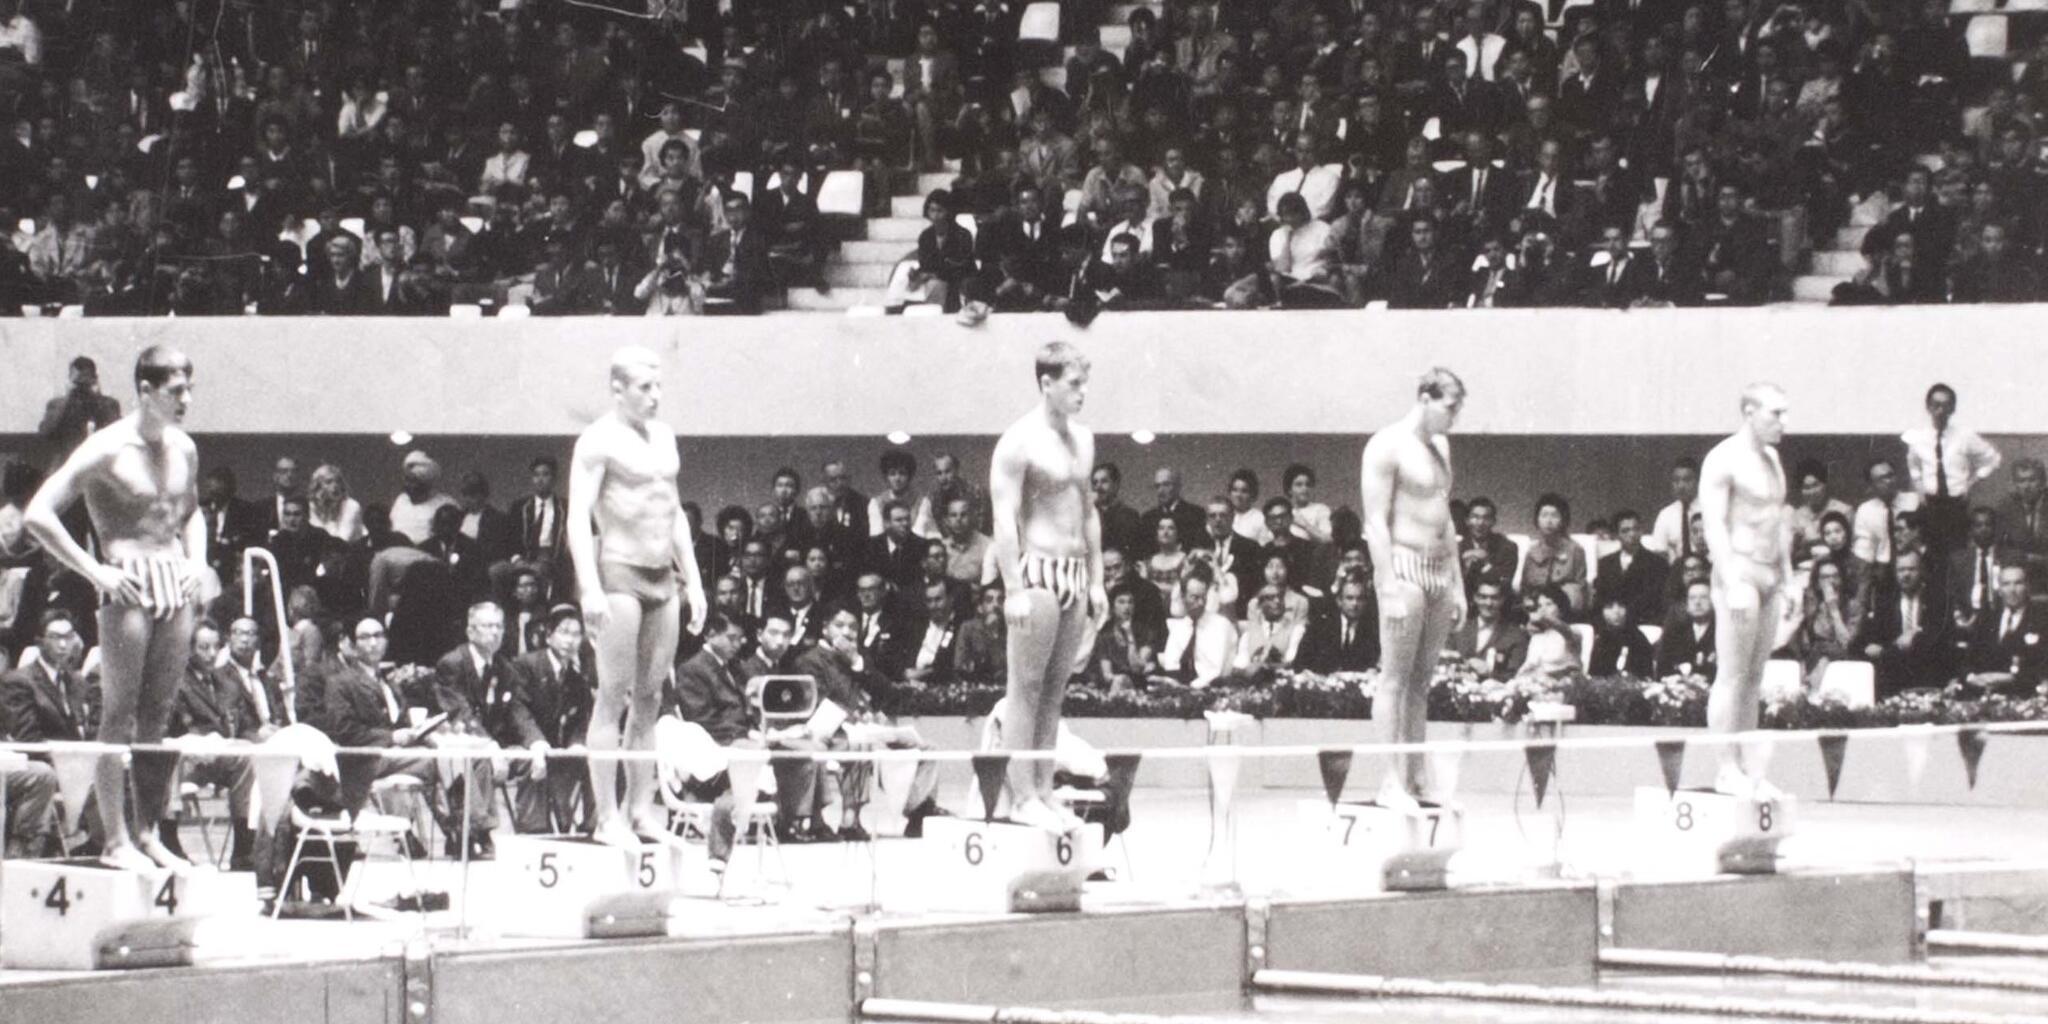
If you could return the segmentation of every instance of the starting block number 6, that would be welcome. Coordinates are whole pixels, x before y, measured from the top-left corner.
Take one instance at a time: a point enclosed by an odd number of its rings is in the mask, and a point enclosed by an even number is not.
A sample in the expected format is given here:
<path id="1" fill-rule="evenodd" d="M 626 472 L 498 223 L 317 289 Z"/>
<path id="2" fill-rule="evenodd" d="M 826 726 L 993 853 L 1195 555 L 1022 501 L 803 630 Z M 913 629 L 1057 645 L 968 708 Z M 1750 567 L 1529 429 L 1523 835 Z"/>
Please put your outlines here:
<path id="1" fill-rule="evenodd" d="M 1691 831 L 1695 824 L 1694 809 L 1690 801 L 1678 801 L 1674 806 L 1675 815 L 1674 826 L 1680 831 Z M 1768 833 L 1775 827 L 1774 803 L 1767 801 L 1757 804 L 1757 827 L 1759 832 Z"/>
<path id="2" fill-rule="evenodd" d="M 971 832 L 965 838 L 963 844 L 963 856 L 966 863 L 971 866 L 979 866 L 984 862 L 986 855 L 983 833 Z M 1068 836 L 1062 835 L 1057 840 L 1055 847 L 1055 857 L 1059 866 L 1067 866 L 1072 863 L 1075 855 L 1072 841 Z"/>

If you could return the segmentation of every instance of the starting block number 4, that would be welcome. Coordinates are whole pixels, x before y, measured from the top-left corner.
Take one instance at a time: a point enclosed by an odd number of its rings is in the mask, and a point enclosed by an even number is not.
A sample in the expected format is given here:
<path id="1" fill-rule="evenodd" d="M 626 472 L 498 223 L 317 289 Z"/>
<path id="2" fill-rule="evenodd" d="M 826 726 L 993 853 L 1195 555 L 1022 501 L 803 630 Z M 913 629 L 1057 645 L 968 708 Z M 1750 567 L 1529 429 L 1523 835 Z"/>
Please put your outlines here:
<path id="1" fill-rule="evenodd" d="M 137 920 L 201 916 L 216 909 L 210 900 L 196 899 L 190 890 L 191 876 L 165 871 L 123 871 L 90 864 L 55 861 L 8 861 L 3 885 L 0 890 L 0 965 L 12 968 L 47 969 L 91 969 L 94 965 L 94 938 L 109 925 Z"/>

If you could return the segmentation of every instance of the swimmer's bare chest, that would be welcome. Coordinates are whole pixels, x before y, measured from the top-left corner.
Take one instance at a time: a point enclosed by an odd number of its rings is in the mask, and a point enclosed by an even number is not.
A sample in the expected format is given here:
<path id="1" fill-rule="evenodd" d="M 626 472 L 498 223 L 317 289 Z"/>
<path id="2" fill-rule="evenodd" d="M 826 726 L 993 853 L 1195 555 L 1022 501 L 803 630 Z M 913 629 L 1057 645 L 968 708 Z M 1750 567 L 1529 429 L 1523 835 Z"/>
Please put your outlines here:
<path id="1" fill-rule="evenodd" d="M 1031 437 L 1026 445 L 1020 518 L 1027 547 L 1044 553 L 1061 556 L 1077 554 L 1086 546 L 1081 523 L 1087 506 L 1086 483 L 1092 468 L 1092 439 L 1077 433 L 1063 437 L 1049 430 Z"/>
<path id="2" fill-rule="evenodd" d="M 94 526 L 110 554 L 121 556 L 178 550 L 182 543 L 182 531 L 196 507 L 196 456 L 187 443 L 170 436 L 155 444 L 137 441 L 118 446 L 97 472 L 86 478 L 83 491 Z"/>
<path id="3" fill-rule="evenodd" d="M 680 469 L 680 455 L 671 433 L 650 427 L 644 435 L 622 424 L 609 424 L 599 438 L 605 454 L 605 476 L 596 504 L 604 560 L 654 565 L 667 565 L 679 503 L 676 477 Z"/>

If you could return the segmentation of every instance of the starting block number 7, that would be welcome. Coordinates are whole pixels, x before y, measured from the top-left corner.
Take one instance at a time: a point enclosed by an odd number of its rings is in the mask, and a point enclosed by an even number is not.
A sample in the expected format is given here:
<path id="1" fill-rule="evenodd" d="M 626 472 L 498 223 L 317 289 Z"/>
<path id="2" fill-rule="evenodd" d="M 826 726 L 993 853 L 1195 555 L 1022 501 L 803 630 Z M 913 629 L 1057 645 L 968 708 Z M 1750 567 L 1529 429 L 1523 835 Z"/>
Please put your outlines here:
<path id="1" fill-rule="evenodd" d="M 1354 815 L 1341 817 L 1344 827 L 1341 844 L 1347 847 L 1351 845 L 1353 834 L 1360 822 L 1360 818 Z M 1427 837 L 1422 844 L 1427 848 L 1434 848 L 1442 821 L 1441 816 L 1429 816 L 1428 821 Z"/>
<path id="2" fill-rule="evenodd" d="M 969 866 L 981 866 L 986 856 L 983 833 L 978 832 L 970 832 L 963 841 L 963 858 Z M 1074 850 L 1072 842 L 1068 836 L 1062 835 L 1056 840 L 1054 852 L 1056 863 L 1062 867 L 1071 865 L 1074 859 Z"/>

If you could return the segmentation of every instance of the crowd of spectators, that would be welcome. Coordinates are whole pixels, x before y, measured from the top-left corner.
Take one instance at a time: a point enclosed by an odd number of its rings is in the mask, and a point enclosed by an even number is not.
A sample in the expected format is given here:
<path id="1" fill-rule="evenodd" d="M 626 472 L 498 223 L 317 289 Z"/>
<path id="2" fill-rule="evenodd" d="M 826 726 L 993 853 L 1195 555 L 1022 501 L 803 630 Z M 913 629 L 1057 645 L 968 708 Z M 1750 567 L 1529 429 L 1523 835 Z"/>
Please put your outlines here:
<path id="1" fill-rule="evenodd" d="M 1057 39 L 1026 27 L 1021 0 L 527 0 L 377 0 L 268 5 L 212 0 L 0 0 L 0 106 L 15 129 L 0 141 L 1 306 L 83 305 L 87 313 L 430 314 L 456 304 L 519 304 L 545 315 L 757 311 L 784 285 L 823 286 L 823 261 L 848 228 L 818 210 L 830 171 L 865 171 L 860 212 L 879 217 L 915 172 L 957 168 L 952 187 L 927 196 L 928 230 L 891 298 L 1010 310 L 1198 305 L 1638 305 L 1768 301 L 1861 204 L 1889 215 L 1863 239 L 1869 267 L 1837 295 L 1841 302 L 2031 300 L 2040 290 L 2043 60 L 2023 17 L 2011 18 L 2007 57 L 1975 58 L 1945 0 L 1608 0 L 1571 4 L 1530 0 L 1177 0 L 1129 9 L 1121 51 L 1098 43 L 1113 8 L 1102 0 L 1058 0 Z"/>

